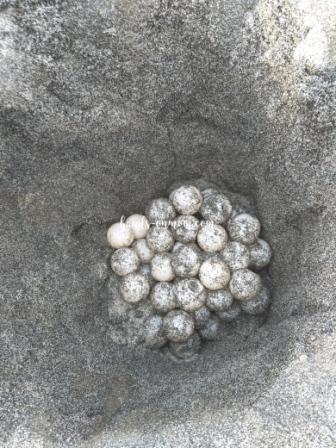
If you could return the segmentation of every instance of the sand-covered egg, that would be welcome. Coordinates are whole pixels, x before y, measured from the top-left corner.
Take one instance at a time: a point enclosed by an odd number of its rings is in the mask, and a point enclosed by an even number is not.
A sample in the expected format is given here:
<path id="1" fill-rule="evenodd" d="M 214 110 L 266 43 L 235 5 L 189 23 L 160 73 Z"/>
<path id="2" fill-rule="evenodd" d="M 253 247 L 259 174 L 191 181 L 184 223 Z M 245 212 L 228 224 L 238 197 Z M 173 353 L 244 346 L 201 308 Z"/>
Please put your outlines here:
<path id="1" fill-rule="evenodd" d="M 245 245 L 239 242 L 235 241 L 229 241 L 226 245 L 222 251 L 221 250 L 221 255 L 223 259 L 229 267 L 231 271 L 232 271 L 249 267 L 250 259 L 250 255 L 249 248 Z"/>
<path id="2" fill-rule="evenodd" d="M 169 341 L 169 350 L 172 355 L 177 358 L 183 360 L 188 360 L 193 357 L 199 352 L 201 343 L 199 334 L 194 332 L 187 340 L 183 342 L 177 342 Z"/>
<path id="3" fill-rule="evenodd" d="M 262 284 L 260 276 L 256 273 L 248 269 L 243 269 L 232 272 L 231 279 L 229 285 L 230 290 L 232 294 L 235 299 L 243 301 L 248 300 L 253 298 L 260 292 Z"/>
<path id="4" fill-rule="evenodd" d="M 198 212 L 202 204 L 203 200 L 201 193 L 197 187 L 190 185 L 183 185 L 177 189 L 172 192 L 169 197 L 177 212 L 182 215 L 192 215 Z"/>
<path id="5" fill-rule="evenodd" d="M 207 295 L 206 304 L 206 305 L 211 311 L 215 311 L 216 312 L 225 310 L 229 308 L 232 304 L 234 299 L 231 293 L 228 289 L 221 289 L 219 290 L 213 291 L 209 291 Z"/>
<path id="6" fill-rule="evenodd" d="M 270 291 L 265 287 L 264 286 L 261 290 L 255 297 L 250 300 L 241 302 L 241 307 L 243 311 L 249 314 L 256 315 L 264 313 L 270 305 L 271 301 Z"/>
<path id="7" fill-rule="evenodd" d="M 227 228 L 231 239 L 245 244 L 253 244 L 257 239 L 259 235 L 261 227 L 259 220 L 254 216 L 247 213 L 242 213 L 236 215 L 229 220 Z"/>
<path id="8" fill-rule="evenodd" d="M 176 300 L 174 292 L 174 284 L 170 282 L 164 281 L 166 282 L 158 282 L 153 288 L 151 292 L 151 303 L 154 309 L 159 313 L 166 313 L 176 308 Z"/>
<path id="9" fill-rule="evenodd" d="M 226 322 L 230 322 L 237 319 L 241 313 L 242 310 L 239 302 L 235 300 L 234 300 L 230 307 L 222 311 L 219 311 L 216 313 L 218 317 L 222 320 Z"/>
<path id="10" fill-rule="evenodd" d="M 199 330 L 200 335 L 202 339 L 207 340 L 213 340 L 217 339 L 219 331 L 219 321 L 217 317 L 215 316 L 211 316 L 204 326 Z"/>
<path id="11" fill-rule="evenodd" d="M 176 216 L 176 212 L 174 207 L 170 201 L 166 198 L 159 198 L 151 201 L 146 208 L 145 214 L 150 224 L 154 225 L 161 221 L 166 221 L 173 220 Z"/>
<path id="12" fill-rule="evenodd" d="M 200 213 L 205 220 L 210 221 L 217 224 L 222 224 L 226 223 L 230 216 L 232 211 L 232 206 L 228 198 L 224 194 L 215 192 L 217 193 L 213 193 L 203 194 L 203 201 L 202 205 L 200 209 Z"/>
<path id="13" fill-rule="evenodd" d="M 207 322 L 210 318 L 211 317 L 211 313 L 209 309 L 204 305 L 193 312 L 193 316 L 195 324 L 196 329 L 202 328 Z"/>
<path id="14" fill-rule="evenodd" d="M 197 279 L 183 279 L 176 282 L 174 286 L 174 291 L 176 299 L 177 305 L 182 309 L 189 312 L 195 311 L 205 304 L 206 298 L 206 291 L 204 287 L 201 282 Z"/>
<path id="15" fill-rule="evenodd" d="M 174 238 L 172 232 L 168 227 L 162 226 L 154 226 L 149 229 L 146 239 L 148 246 L 153 252 L 163 252 L 170 251 L 174 244 Z"/>
<path id="16" fill-rule="evenodd" d="M 151 315 L 146 319 L 144 327 L 144 341 L 146 346 L 152 348 L 158 349 L 167 343 L 167 339 L 164 334 L 163 327 L 163 320 L 161 316 L 157 315 Z"/>
<path id="17" fill-rule="evenodd" d="M 122 276 L 135 272 L 138 268 L 140 264 L 140 260 L 137 254 L 133 249 L 129 248 L 122 248 L 117 250 L 112 254 L 111 261 L 111 268 L 117 275 Z"/>
<path id="18" fill-rule="evenodd" d="M 200 224 L 198 219 L 192 215 L 179 215 L 174 221 L 172 227 L 173 233 L 176 240 L 183 243 L 191 243 L 195 241 L 198 233 Z"/>
<path id="19" fill-rule="evenodd" d="M 150 290 L 150 285 L 148 280 L 143 274 L 137 273 L 131 273 L 122 278 L 120 285 L 120 292 L 123 298 L 127 303 L 134 304 L 138 303 L 143 300 L 146 299 L 149 294 Z"/>
<path id="20" fill-rule="evenodd" d="M 171 310 L 163 319 L 163 325 L 164 335 L 171 341 L 178 342 L 182 342 L 187 340 L 194 332 L 195 327 L 193 318 L 190 314 L 182 310 Z"/>
<path id="21" fill-rule="evenodd" d="M 199 248 L 195 245 L 187 245 L 181 244 L 172 254 L 172 265 L 176 276 L 184 278 L 189 278 L 194 277 L 198 274 L 201 263 L 201 256 Z"/>
<path id="22" fill-rule="evenodd" d="M 271 262 L 272 252 L 270 246 L 265 240 L 258 238 L 256 242 L 250 246 L 249 250 L 250 252 L 250 263 L 251 267 L 257 269 L 261 269 L 267 266 Z"/>

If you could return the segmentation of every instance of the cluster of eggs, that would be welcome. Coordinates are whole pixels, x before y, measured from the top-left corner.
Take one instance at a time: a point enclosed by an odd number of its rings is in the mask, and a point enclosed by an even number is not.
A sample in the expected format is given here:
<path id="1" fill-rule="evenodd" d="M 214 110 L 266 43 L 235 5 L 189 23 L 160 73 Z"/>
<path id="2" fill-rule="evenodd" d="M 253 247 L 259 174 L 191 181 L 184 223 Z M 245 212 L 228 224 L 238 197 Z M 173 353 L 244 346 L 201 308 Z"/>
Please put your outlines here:
<path id="1" fill-rule="evenodd" d="M 259 237 L 261 226 L 258 219 L 238 206 L 232 206 L 226 195 L 212 188 L 201 191 L 193 185 L 184 185 L 172 191 L 169 198 L 160 198 L 152 200 L 147 207 L 144 215 L 134 214 L 124 221 L 113 224 L 107 231 L 107 241 L 114 250 L 111 259 L 111 268 L 120 278 L 119 288 L 121 296 L 127 303 L 135 305 L 149 299 L 153 313 L 145 322 L 144 339 L 147 346 L 157 349 L 168 344 L 170 352 L 177 358 L 188 358 L 199 350 L 201 340 L 213 340 L 217 336 L 220 320 L 229 321 L 236 319 L 242 310 L 250 314 L 259 314 L 265 311 L 271 302 L 268 288 L 263 284 L 260 271 L 270 263 L 271 251 L 269 244 Z"/>

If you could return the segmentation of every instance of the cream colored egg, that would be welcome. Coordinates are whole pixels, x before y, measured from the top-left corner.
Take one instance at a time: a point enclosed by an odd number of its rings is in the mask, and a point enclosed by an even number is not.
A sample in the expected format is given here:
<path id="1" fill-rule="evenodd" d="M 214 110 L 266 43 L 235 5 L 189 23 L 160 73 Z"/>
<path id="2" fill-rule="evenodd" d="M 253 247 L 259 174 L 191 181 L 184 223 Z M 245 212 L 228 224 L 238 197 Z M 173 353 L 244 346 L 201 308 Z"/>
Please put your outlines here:
<path id="1" fill-rule="evenodd" d="M 146 239 L 138 239 L 140 240 L 136 240 L 133 244 L 132 247 L 135 251 L 140 259 L 142 263 L 149 263 L 152 259 L 154 255 L 154 253 L 148 246 Z"/>
<path id="2" fill-rule="evenodd" d="M 129 226 L 136 240 L 137 239 L 145 238 L 147 234 L 149 227 L 149 222 L 147 218 L 143 215 L 137 214 L 133 214 L 127 218 L 125 223 Z"/>
<path id="3" fill-rule="evenodd" d="M 216 256 L 212 256 L 203 262 L 200 268 L 199 273 L 199 278 L 202 284 L 207 288 L 211 290 L 217 290 L 225 288 L 228 283 L 230 279 L 230 271 L 228 267 L 223 260 Z"/>
<path id="4" fill-rule="evenodd" d="M 118 222 L 110 226 L 107 233 L 107 241 L 111 247 L 116 249 L 129 247 L 134 241 L 134 236 L 132 231 L 130 227 L 125 223 L 121 222 Z"/>
<path id="5" fill-rule="evenodd" d="M 213 224 L 208 223 L 202 226 L 199 231 L 197 236 L 197 240 L 198 244 L 203 251 L 208 252 L 214 252 L 222 250 L 225 246 L 227 242 L 228 238 L 227 234 L 225 230 L 221 225 Z"/>
<path id="6" fill-rule="evenodd" d="M 172 265 L 171 261 L 171 257 L 169 253 L 161 253 L 155 255 L 151 261 L 151 273 L 153 278 L 158 281 L 162 282 L 166 282 L 171 281 L 175 278 L 175 274 Z"/>

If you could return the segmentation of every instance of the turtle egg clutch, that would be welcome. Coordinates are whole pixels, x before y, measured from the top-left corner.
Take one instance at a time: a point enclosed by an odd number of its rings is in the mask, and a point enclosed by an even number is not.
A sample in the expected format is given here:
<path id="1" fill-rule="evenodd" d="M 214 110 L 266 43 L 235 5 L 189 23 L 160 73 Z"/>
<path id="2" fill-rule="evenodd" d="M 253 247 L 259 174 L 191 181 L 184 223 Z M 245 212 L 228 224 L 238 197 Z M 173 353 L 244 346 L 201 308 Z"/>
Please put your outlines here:
<path id="1" fill-rule="evenodd" d="M 167 348 L 172 356 L 178 359 L 191 359 L 200 349 L 203 340 L 216 340 L 221 326 L 238 318 L 241 312 L 252 314 L 260 314 L 266 311 L 270 303 L 270 292 L 265 280 L 265 268 L 270 262 L 272 253 L 268 243 L 260 238 L 261 224 L 257 217 L 229 200 L 227 196 L 217 189 L 209 188 L 202 190 L 193 185 L 183 185 L 171 192 L 168 198 L 153 199 L 147 206 L 143 215 L 135 214 L 109 227 L 106 238 L 113 251 L 111 258 L 111 269 L 118 276 L 119 290 L 122 300 L 136 308 L 147 302 L 149 311 L 142 328 L 142 341 L 148 347 L 155 349 Z"/>

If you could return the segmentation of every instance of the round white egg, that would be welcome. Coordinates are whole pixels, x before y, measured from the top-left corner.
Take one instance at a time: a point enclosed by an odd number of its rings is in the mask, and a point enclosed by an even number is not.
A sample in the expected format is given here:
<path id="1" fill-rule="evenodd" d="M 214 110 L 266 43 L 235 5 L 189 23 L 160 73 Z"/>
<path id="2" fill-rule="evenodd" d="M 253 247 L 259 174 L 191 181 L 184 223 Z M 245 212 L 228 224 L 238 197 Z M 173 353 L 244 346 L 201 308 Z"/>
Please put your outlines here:
<path id="1" fill-rule="evenodd" d="M 227 234 L 224 228 L 217 224 L 213 224 L 209 223 L 202 226 L 201 227 L 198 233 L 197 238 L 198 245 L 206 252 L 216 252 L 222 250 L 225 246 L 227 242 L 228 238 Z"/>
<path id="2" fill-rule="evenodd" d="M 156 280 L 161 282 L 165 282 L 172 281 L 175 277 L 175 273 L 173 267 L 172 268 L 171 255 L 168 253 L 160 253 L 155 255 L 151 261 L 151 271 L 152 277 Z"/>
<path id="3" fill-rule="evenodd" d="M 128 247 L 131 245 L 134 240 L 134 235 L 131 229 L 127 224 L 122 222 L 118 222 L 110 226 L 107 232 L 107 241 L 111 247 L 116 249 Z"/>
<path id="4" fill-rule="evenodd" d="M 137 214 L 133 214 L 127 218 L 125 222 L 130 228 L 133 234 L 135 239 L 145 238 L 147 234 L 149 227 L 149 222 L 147 218 L 143 215 Z"/>
<path id="5" fill-rule="evenodd" d="M 202 263 L 199 272 L 199 278 L 202 284 L 207 288 L 211 290 L 217 290 L 225 288 L 228 283 L 230 279 L 230 271 L 228 267 L 223 260 L 216 256 L 212 256 L 206 260 Z"/>
<path id="6" fill-rule="evenodd" d="M 134 249 L 138 256 L 142 263 L 149 263 L 152 259 L 154 255 L 154 253 L 149 247 L 147 243 L 146 239 L 141 239 L 137 240 L 133 243 L 132 248 Z"/>

